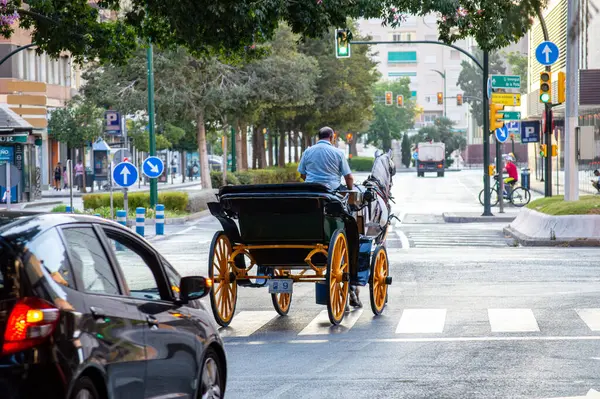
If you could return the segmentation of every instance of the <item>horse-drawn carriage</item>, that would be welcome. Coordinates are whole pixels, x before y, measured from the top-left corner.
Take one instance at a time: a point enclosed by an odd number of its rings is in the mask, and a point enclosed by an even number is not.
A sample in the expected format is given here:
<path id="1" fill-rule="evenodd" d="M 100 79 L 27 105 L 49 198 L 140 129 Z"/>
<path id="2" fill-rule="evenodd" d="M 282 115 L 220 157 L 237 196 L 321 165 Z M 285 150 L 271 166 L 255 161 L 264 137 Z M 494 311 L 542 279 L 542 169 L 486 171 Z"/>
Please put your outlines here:
<path id="1" fill-rule="evenodd" d="M 387 287 L 392 281 L 385 244 L 389 224 L 394 216 L 390 212 L 390 191 L 395 168 L 390 155 L 377 152 L 372 172 L 365 182 L 354 190 L 333 192 L 321 184 L 301 183 L 258 185 L 224 186 L 219 191 L 218 202 L 208 204 L 211 212 L 221 223 L 223 230 L 216 233 L 211 244 L 209 256 L 209 275 L 214 282 L 210 295 L 211 307 L 217 323 L 224 327 L 228 326 L 234 316 L 239 286 L 259 287 L 268 286 L 275 310 L 281 315 L 286 315 L 290 310 L 294 284 L 302 282 L 316 283 L 316 302 L 327 306 L 330 322 L 335 325 L 342 323 L 348 298 L 349 285 L 362 286 L 369 284 L 371 309 L 375 315 L 381 314 L 387 302 Z M 257 272 L 253 275 L 249 274 L 255 266 Z"/>

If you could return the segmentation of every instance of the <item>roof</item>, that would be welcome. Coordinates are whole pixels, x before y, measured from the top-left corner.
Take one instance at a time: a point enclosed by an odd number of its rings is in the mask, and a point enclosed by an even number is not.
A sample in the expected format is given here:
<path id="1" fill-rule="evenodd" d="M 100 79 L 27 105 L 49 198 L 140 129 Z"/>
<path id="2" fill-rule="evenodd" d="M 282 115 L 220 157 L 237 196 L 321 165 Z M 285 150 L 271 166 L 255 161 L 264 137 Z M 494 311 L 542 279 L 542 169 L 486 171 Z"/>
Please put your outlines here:
<path id="1" fill-rule="evenodd" d="M 7 104 L 0 104 L 0 131 L 29 130 L 33 130 L 33 126 L 20 116 L 9 108 Z"/>

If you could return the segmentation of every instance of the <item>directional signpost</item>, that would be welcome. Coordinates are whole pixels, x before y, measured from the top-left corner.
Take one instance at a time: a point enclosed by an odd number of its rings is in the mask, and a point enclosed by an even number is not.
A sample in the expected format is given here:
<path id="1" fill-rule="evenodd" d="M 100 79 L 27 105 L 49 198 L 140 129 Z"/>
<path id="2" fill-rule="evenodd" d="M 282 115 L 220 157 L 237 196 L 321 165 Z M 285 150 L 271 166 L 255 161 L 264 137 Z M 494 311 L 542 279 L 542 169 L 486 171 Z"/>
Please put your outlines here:
<path id="1" fill-rule="evenodd" d="M 121 162 L 115 166 L 112 172 L 112 177 L 114 182 L 119 186 L 123 187 L 124 197 L 124 207 L 127 215 L 128 213 L 128 203 L 127 188 L 133 185 L 138 180 L 139 174 L 137 168 L 132 163 L 128 162 Z"/>
<path id="2" fill-rule="evenodd" d="M 509 136 L 508 128 L 505 124 L 503 127 L 495 130 L 495 135 L 498 142 L 502 143 L 506 142 Z"/>
<path id="3" fill-rule="evenodd" d="M 521 81 L 521 77 L 517 75 L 492 75 L 490 79 L 491 79 L 491 87 L 495 89 L 520 89 Z"/>
<path id="4" fill-rule="evenodd" d="M 163 173 L 164 169 L 164 165 L 161 159 L 155 156 L 152 156 L 145 159 L 143 163 L 142 170 L 143 174 L 150 178 L 157 178 Z"/>
<path id="5" fill-rule="evenodd" d="M 494 92 L 492 95 L 492 104 L 499 104 L 507 106 L 521 106 L 521 94 L 517 93 L 498 93 Z"/>
<path id="6" fill-rule="evenodd" d="M 560 53 L 558 46 L 554 43 L 549 41 L 545 41 L 539 44 L 535 52 L 537 62 L 538 61 L 541 64 L 547 66 L 554 64 L 558 60 Z"/>
<path id="7" fill-rule="evenodd" d="M 516 121 L 521 119 L 521 113 L 517 111 L 503 111 L 502 114 L 501 120 L 508 121 Z"/>

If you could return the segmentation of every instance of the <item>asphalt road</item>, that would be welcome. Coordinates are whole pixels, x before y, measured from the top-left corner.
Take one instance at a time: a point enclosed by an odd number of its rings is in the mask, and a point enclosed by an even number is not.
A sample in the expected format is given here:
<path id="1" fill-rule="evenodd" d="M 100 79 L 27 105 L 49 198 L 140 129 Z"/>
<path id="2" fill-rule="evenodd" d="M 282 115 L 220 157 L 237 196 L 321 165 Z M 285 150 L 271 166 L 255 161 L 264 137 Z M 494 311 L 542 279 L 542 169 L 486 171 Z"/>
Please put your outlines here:
<path id="1" fill-rule="evenodd" d="M 453 224 L 443 222 L 442 212 L 482 212 L 477 196 L 481 188 L 481 173 L 465 171 L 449 173 L 443 178 L 417 178 L 416 174 L 400 173 L 394 178 L 395 211 L 404 222 L 393 226 L 388 247 L 393 283 L 390 287 L 388 304 L 382 316 L 373 317 L 369 304 L 368 286 L 362 288 L 361 295 L 364 307 L 347 314 L 342 326 L 330 328 L 324 306 L 315 304 L 314 285 L 295 284 L 291 310 L 287 317 L 276 316 L 266 288 L 239 288 L 236 314 L 230 328 L 220 330 L 226 342 L 229 370 L 227 398 L 535 398 L 584 397 L 594 389 L 600 391 L 600 270 L 598 249 L 542 248 L 521 248 L 502 235 L 503 223 Z M 172 226 L 166 238 L 153 243 L 183 275 L 207 275 L 208 244 L 219 225 L 212 217 L 208 217 L 184 226 Z M 507 208 L 508 213 L 519 210 Z"/>

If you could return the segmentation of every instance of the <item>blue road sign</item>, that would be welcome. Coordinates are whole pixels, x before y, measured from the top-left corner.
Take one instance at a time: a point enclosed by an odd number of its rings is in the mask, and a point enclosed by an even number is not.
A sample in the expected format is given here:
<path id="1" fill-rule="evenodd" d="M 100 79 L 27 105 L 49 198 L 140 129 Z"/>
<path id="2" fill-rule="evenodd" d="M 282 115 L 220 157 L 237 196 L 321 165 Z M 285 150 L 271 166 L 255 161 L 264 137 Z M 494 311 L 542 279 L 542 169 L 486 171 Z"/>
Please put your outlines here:
<path id="1" fill-rule="evenodd" d="M 115 135 L 119 135 L 122 133 L 121 128 L 121 116 L 119 112 L 111 110 L 105 111 L 105 121 L 106 123 L 105 130 L 108 134 Z"/>
<path id="2" fill-rule="evenodd" d="M 521 123 L 521 143 L 533 143 L 540 142 L 540 125 L 538 121 L 525 121 Z"/>
<path id="3" fill-rule="evenodd" d="M 520 122 L 518 121 L 507 121 L 509 122 L 505 122 L 505 126 L 507 126 L 509 133 L 512 132 L 520 132 Z"/>
<path id="4" fill-rule="evenodd" d="M 549 41 L 544 41 L 537 47 L 535 52 L 537 61 L 541 64 L 546 66 L 554 64 L 558 60 L 560 53 L 558 46 L 554 43 Z"/>
<path id="5" fill-rule="evenodd" d="M 133 185 L 137 181 L 139 176 L 137 168 L 132 163 L 128 162 L 121 162 L 114 167 L 112 177 L 114 182 L 118 185 L 122 187 L 128 187 Z"/>
<path id="6" fill-rule="evenodd" d="M 164 169 L 164 165 L 161 159 L 155 156 L 150 156 L 144 160 L 142 167 L 143 174 L 150 178 L 157 178 L 163 173 Z"/>
<path id="7" fill-rule="evenodd" d="M 495 130 L 495 134 L 496 138 L 500 143 L 505 143 L 509 136 L 508 128 L 506 124 L 503 127 Z"/>
<path id="8" fill-rule="evenodd" d="M 418 159 L 418 154 L 419 153 L 415 152 L 412 154 L 412 158 L 416 160 Z"/>

